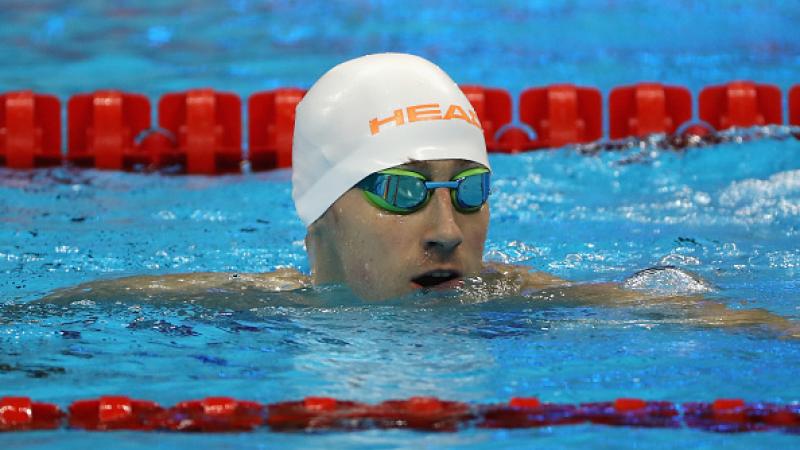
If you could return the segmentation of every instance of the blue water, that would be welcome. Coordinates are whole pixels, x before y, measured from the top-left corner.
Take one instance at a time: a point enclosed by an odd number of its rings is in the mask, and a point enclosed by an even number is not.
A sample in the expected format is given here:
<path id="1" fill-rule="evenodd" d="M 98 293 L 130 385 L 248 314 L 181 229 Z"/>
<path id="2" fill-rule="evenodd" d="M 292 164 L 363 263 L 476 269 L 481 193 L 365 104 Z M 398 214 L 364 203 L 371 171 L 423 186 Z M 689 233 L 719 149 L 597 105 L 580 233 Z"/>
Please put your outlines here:
<path id="1" fill-rule="evenodd" d="M 24 395 L 65 406 L 76 399 L 119 393 L 169 404 L 192 398 L 224 394 L 268 403 L 318 394 L 371 402 L 426 394 L 478 403 L 505 401 L 514 395 L 536 395 L 548 402 L 583 402 L 629 396 L 678 402 L 730 397 L 779 402 L 800 401 L 800 343 L 759 327 L 720 329 L 689 324 L 676 308 L 643 305 L 626 308 L 572 307 L 514 298 L 465 305 L 446 295 L 373 306 L 325 292 L 329 306 L 294 307 L 284 295 L 232 291 L 147 299 L 122 295 L 104 302 L 45 305 L 34 301 L 57 288 L 123 276 L 205 271 L 263 272 L 286 266 L 309 270 L 302 243 L 305 230 L 293 212 L 288 171 L 217 177 L 179 177 L 57 168 L 29 172 L 0 169 L 0 395 Z M 0 54 L 19 63 L 0 70 L 0 90 L 30 88 L 63 96 L 103 87 L 118 87 L 151 95 L 205 84 L 244 95 L 274 86 L 308 85 L 329 66 L 348 57 L 379 50 L 413 51 L 436 60 L 460 82 L 478 82 L 518 91 L 525 86 L 557 81 L 594 84 L 602 89 L 644 79 L 683 83 L 695 92 L 704 85 L 741 77 L 777 83 L 784 89 L 799 80 L 800 39 L 793 31 L 799 12 L 791 3 L 730 1 L 718 3 L 605 2 L 513 3 L 463 10 L 443 1 L 440 6 L 363 3 L 311 7 L 247 2 L 163 2 L 159 8 L 125 1 L 116 6 L 99 1 L 72 5 L 65 2 L 10 2 L 0 13 Z M 760 308 L 799 320 L 800 140 L 764 140 L 675 152 L 648 149 L 586 156 L 572 149 L 490 158 L 496 175 L 486 260 L 522 264 L 580 282 L 621 281 L 641 268 L 668 263 L 696 272 L 720 288 L 708 297 L 733 309 Z M 720 435 L 689 430 L 671 431 L 574 426 L 507 432 L 469 429 L 453 434 L 382 431 L 306 435 L 259 432 L 233 435 L 92 434 L 70 431 L 0 434 L 0 444 L 76 448 L 102 443 L 116 447 L 427 448 L 553 447 L 742 448 L 796 445 L 797 437 L 775 433 Z"/>

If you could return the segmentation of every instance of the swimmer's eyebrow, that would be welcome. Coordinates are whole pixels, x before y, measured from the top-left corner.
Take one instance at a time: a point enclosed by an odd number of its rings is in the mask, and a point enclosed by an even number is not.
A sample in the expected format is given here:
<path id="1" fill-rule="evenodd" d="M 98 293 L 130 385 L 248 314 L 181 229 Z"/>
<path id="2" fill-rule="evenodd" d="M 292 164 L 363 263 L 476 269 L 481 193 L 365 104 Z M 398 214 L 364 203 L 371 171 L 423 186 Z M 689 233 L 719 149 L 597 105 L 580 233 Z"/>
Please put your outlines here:
<path id="1" fill-rule="evenodd" d="M 429 178 L 431 173 L 429 161 L 414 161 L 399 165 L 394 168 L 410 170 L 421 174 Z M 453 175 L 474 168 L 483 167 L 481 164 L 473 161 L 460 160 L 455 166 Z"/>
<path id="2" fill-rule="evenodd" d="M 396 166 L 394 168 L 409 170 L 420 173 L 427 176 L 430 172 L 428 164 L 424 161 L 415 161 L 400 165 Z"/>

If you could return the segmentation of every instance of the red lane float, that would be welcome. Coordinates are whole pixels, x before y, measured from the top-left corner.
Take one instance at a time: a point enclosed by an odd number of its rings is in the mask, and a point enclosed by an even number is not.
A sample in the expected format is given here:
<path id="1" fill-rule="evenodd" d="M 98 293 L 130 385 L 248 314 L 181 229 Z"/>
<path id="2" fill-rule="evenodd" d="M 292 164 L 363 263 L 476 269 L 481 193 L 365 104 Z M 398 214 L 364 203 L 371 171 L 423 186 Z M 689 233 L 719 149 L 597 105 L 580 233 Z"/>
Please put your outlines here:
<path id="1" fill-rule="evenodd" d="M 724 85 L 710 86 L 702 89 L 699 96 L 699 113 L 700 119 L 712 125 L 718 131 L 724 130 L 734 127 L 746 127 L 768 125 L 777 125 L 783 123 L 782 114 L 781 91 L 777 86 L 766 84 L 758 84 L 751 81 L 734 81 Z"/>
<path id="2" fill-rule="evenodd" d="M 57 406 L 49 403 L 33 402 L 29 397 L 2 397 L 0 400 L 0 431 L 17 431 L 38 430 L 55 429 L 59 428 L 61 421 L 65 415 Z"/>
<path id="3" fill-rule="evenodd" d="M 800 126 L 800 85 L 794 85 L 789 92 L 789 123 L 792 125 Z M 796 136 L 800 139 L 800 134 Z"/>
<path id="4" fill-rule="evenodd" d="M 268 411 L 266 423 L 274 431 L 330 430 L 353 430 L 366 428 L 369 424 L 365 420 L 369 415 L 369 405 L 361 403 L 327 397 L 307 397 L 300 401 L 294 401 L 282 402 L 268 405 Z"/>
<path id="5" fill-rule="evenodd" d="M 609 138 L 614 139 L 620 139 L 630 137 L 643 137 L 651 134 L 660 133 L 673 134 L 677 128 L 692 118 L 692 102 L 691 95 L 688 89 L 678 86 L 669 86 L 657 83 L 640 83 L 635 85 L 613 88 L 609 96 Z"/>
<path id="6" fill-rule="evenodd" d="M 520 120 L 534 129 L 538 138 L 531 144 L 531 148 L 550 148 L 573 144 L 589 143 L 600 139 L 602 135 L 602 98 L 598 89 L 586 87 L 580 87 L 569 84 L 559 84 L 541 88 L 531 88 L 523 91 L 520 97 Z"/>
<path id="7" fill-rule="evenodd" d="M 511 126 L 513 109 L 511 95 L 505 89 L 485 87 L 476 85 L 460 85 L 461 89 L 474 109 L 483 129 L 488 152 L 496 152 L 513 153 L 530 149 L 530 140 L 526 132 L 518 127 Z"/>
<path id="8" fill-rule="evenodd" d="M 593 423 L 616 426 L 628 426 L 654 428 L 674 428 L 679 427 L 678 412 L 674 404 L 662 401 L 648 401 L 632 398 L 619 398 L 612 402 L 605 402 L 587 403 L 580 405 L 580 415 Z"/>
<path id="9" fill-rule="evenodd" d="M 60 103 L 57 97 L 51 95 L 35 94 L 29 90 L 0 94 L 0 165 L 16 169 L 28 169 L 62 164 L 61 147 L 61 128 Z"/>
<path id="10" fill-rule="evenodd" d="M 515 397 L 510 400 L 508 404 L 479 407 L 479 415 L 481 419 L 476 425 L 481 428 L 529 428 L 582 423 L 584 419 L 579 413 L 579 409 L 572 405 L 566 405 L 542 403 L 537 398 L 529 397 Z"/>
<path id="11" fill-rule="evenodd" d="M 387 400 L 369 409 L 370 417 L 376 427 L 384 429 L 395 428 L 404 428 L 429 431 L 455 431 L 462 425 L 476 417 L 468 404 L 459 402 L 441 400 L 434 397 L 412 397 L 407 400 Z"/>
<path id="12" fill-rule="evenodd" d="M 71 97 L 68 102 L 68 133 L 67 160 L 78 166 L 112 170 L 129 170 L 136 165 L 148 165 L 152 162 L 149 154 L 135 145 L 135 138 L 143 131 L 151 127 L 151 107 L 148 98 L 143 95 L 110 90 L 102 90 L 89 94 L 81 94 Z"/>
<path id="13" fill-rule="evenodd" d="M 160 428 L 176 431 L 218 432 L 250 431 L 261 426 L 264 422 L 264 406 L 257 402 L 238 400 L 228 397 L 209 397 L 201 400 L 186 401 L 179 403 L 167 411 L 160 422 Z"/>
<path id="14" fill-rule="evenodd" d="M 759 431 L 774 429 L 783 429 L 787 431 L 796 433 L 800 432 L 800 405 L 780 405 L 761 403 L 746 404 L 742 399 L 719 399 L 711 403 L 684 403 L 684 420 L 687 426 L 715 432 L 736 432 Z"/>
<path id="15" fill-rule="evenodd" d="M 82 400 L 73 402 L 69 407 L 69 427 L 95 431 L 122 430 L 136 430 L 141 431 L 157 429 L 161 427 L 160 415 L 165 410 L 155 402 L 144 400 L 135 400 L 125 396 L 104 396 L 97 399 Z"/>
<path id="16" fill-rule="evenodd" d="M 241 100 L 234 94 L 215 91 L 211 89 L 196 89 L 181 93 L 172 93 L 164 95 L 160 100 L 158 106 L 159 126 L 172 134 L 176 141 L 173 148 L 161 150 L 165 155 L 161 163 L 165 165 L 180 164 L 190 174 L 213 174 L 239 171 L 242 158 L 241 139 Z"/>
<path id="17" fill-rule="evenodd" d="M 406 400 L 389 400 L 376 405 L 370 405 L 349 401 L 343 401 L 326 397 L 308 397 L 301 402 L 283 402 L 269 406 L 267 422 L 271 429 L 283 431 L 298 430 L 355 430 L 372 428 L 387 429 L 395 428 L 434 431 L 453 431 L 475 417 L 469 405 L 460 402 L 446 401 L 431 397 L 413 397 Z"/>
<path id="18" fill-rule="evenodd" d="M 249 159 L 252 170 L 267 170 L 277 168 L 287 168 L 292 166 L 292 144 L 293 138 L 296 106 L 302 99 L 306 91 L 302 89 L 290 88 L 284 88 L 271 91 L 261 92 L 252 95 L 248 100 L 249 142 Z"/>

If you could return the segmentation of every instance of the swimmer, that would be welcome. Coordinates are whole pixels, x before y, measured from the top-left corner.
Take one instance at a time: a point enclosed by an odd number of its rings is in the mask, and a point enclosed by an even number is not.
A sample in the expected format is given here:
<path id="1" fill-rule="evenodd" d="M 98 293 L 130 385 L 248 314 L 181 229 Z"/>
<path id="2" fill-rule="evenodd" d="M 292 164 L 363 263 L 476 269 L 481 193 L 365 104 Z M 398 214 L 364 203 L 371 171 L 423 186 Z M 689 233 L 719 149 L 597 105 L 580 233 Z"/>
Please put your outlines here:
<path id="1" fill-rule="evenodd" d="M 362 300 L 378 301 L 412 295 L 417 291 L 448 290 L 495 292 L 495 297 L 520 296 L 551 301 L 563 299 L 582 304 L 628 304 L 641 301 L 694 305 L 687 314 L 704 323 L 721 326 L 766 325 L 785 333 L 794 326 L 790 321 L 762 310 L 731 310 L 702 298 L 699 292 L 648 293 L 635 287 L 643 284 L 577 284 L 525 267 L 483 263 L 482 258 L 489 223 L 491 171 L 481 125 L 474 110 L 458 86 L 439 67 L 420 57 L 403 54 L 378 54 L 357 58 L 334 67 L 314 84 L 297 107 L 293 147 L 292 194 L 299 217 L 307 227 L 306 243 L 312 275 L 286 269 L 267 274 L 236 274 L 210 273 L 136 277 L 95 282 L 56 292 L 43 300 L 50 301 L 67 298 L 112 298 L 127 294 L 137 298 L 168 295 L 202 296 L 212 290 L 276 292 L 329 285 L 344 285 Z"/>

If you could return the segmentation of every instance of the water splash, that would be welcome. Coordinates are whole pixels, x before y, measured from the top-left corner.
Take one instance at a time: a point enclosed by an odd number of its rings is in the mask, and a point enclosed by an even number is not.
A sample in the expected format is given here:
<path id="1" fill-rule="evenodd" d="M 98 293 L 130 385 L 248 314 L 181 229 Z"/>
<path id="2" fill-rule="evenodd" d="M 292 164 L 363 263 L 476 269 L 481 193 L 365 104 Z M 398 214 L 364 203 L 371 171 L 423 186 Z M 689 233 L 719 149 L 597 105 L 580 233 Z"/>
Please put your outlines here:
<path id="1" fill-rule="evenodd" d="M 715 291 L 716 289 L 713 285 L 699 276 L 688 271 L 674 266 L 664 266 L 645 269 L 637 272 L 623 281 L 622 286 L 627 289 L 633 290 L 644 291 L 655 294 L 674 296 L 679 295 L 702 294 Z"/>

